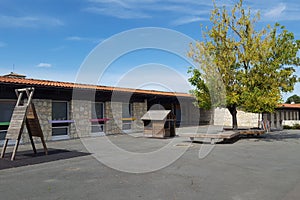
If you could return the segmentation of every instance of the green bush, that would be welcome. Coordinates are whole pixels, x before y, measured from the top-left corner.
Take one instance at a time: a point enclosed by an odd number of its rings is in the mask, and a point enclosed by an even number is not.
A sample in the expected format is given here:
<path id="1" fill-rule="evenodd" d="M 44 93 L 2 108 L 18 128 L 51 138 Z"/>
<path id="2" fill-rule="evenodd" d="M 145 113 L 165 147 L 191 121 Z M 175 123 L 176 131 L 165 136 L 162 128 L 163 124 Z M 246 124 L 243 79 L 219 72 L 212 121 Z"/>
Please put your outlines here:
<path id="1" fill-rule="evenodd" d="M 300 124 L 294 124 L 292 127 L 292 129 L 300 129 Z"/>
<path id="2" fill-rule="evenodd" d="M 283 129 L 300 129 L 300 124 L 294 124 L 293 126 L 285 125 L 283 125 Z"/>
<path id="3" fill-rule="evenodd" d="M 288 125 L 283 125 L 283 129 L 292 129 L 292 127 Z"/>

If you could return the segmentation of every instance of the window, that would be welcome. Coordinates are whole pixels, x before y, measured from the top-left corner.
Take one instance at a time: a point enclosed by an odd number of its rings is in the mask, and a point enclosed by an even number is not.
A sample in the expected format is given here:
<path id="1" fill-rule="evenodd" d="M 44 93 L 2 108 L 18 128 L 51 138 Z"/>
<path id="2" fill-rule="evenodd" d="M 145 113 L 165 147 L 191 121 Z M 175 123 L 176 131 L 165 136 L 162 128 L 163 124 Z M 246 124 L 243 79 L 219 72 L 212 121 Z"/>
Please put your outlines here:
<path id="1" fill-rule="evenodd" d="M 68 111 L 67 102 L 52 102 L 52 120 L 67 120 L 68 116 Z"/>
<path id="2" fill-rule="evenodd" d="M 131 118 L 132 116 L 132 104 L 124 103 L 122 105 L 122 117 L 125 118 Z"/>
<path id="3" fill-rule="evenodd" d="M 92 103 L 92 107 L 91 118 L 92 118 L 91 123 L 91 132 L 94 133 L 103 133 L 104 131 L 104 127 L 106 120 L 104 118 L 104 103 L 96 102 L 94 103 Z"/>
<path id="4" fill-rule="evenodd" d="M 132 104 L 128 103 L 123 103 L 122 106 L 122 129 L 125 130 L 129 130 L 131 129 L 132 119 Z"/>
<path id="5" fill-rule="evenodd" d="M 68 120 L 68 102 L 59 102 L 53 101 L 52 104 L 52 120 L 56 122 L 54 123 L 53 121 L 52 126 L 52 136 L 64 136 L 68 135 L 69 129 L 69 123 L 64 121 Z"/>
<path id="6" fill-rule="evenodd" d="M 104 117 L 104 104 L 102 103 L 96 102 L 92 104 L 92 119 L 103 119 Z"/>
<path id="7" fill-rule="evenodd" d="M 11 119 L 16 102 L 12 100 L 8 100 L 4 101 L 0 101 L 0 135 L 0 140 L 4 140 L 6 135 L 9 124 Z"/>

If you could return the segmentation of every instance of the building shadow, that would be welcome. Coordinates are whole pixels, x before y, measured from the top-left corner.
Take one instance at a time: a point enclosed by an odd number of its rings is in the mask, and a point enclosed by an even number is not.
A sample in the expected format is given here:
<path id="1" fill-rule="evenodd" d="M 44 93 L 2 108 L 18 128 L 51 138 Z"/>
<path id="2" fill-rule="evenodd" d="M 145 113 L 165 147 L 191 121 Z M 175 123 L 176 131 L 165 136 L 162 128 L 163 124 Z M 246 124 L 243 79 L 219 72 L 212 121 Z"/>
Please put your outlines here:
<path id="1" fill-rule="evenodd" d="M 224 139 L 221 141 L 214 143 L 217 144 L 233 144 L 240 140 L 240 138 L 241 137 L 237 136 L 229 139 Z M 187 140 L 183 141 L 186 143 L 201 144 L 210 144 L 210 141 L 206 141 L 198 139 L 193 140 L 195 141 Z"/>
<path id="2" fill-rule="evenodd" d="M 36 154 L 34 154 L 32 150 L 23 151 L 17 152 L 17 154 L 15 158 L 15 160 L 11 161 L 10 159 L 12 153 L 7 153 L 4 158 L 0 159 L 0 170 L 12 168 L 38 164 L 52 162 L 54 161 L 67 159 L 84 156 L 90 155 L 90 153 L 75 151 L 71 151 L 63 149 L 48 149 L 48 155 L 45 155 L 44 150 L 42 149 L 38 149 Z"/>

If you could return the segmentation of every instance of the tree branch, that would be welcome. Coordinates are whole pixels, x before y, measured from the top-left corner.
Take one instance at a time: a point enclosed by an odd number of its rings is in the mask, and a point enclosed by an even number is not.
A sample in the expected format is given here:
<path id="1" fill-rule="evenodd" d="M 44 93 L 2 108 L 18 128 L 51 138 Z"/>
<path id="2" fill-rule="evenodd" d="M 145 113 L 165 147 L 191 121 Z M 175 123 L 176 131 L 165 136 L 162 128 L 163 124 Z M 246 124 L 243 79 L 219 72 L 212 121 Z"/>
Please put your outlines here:
<path id="1" fill-rule="evenodd" d="M 232 26 L 228 23 L 229 26 L 241 39 L 242 37 L 238 31 Z"/>

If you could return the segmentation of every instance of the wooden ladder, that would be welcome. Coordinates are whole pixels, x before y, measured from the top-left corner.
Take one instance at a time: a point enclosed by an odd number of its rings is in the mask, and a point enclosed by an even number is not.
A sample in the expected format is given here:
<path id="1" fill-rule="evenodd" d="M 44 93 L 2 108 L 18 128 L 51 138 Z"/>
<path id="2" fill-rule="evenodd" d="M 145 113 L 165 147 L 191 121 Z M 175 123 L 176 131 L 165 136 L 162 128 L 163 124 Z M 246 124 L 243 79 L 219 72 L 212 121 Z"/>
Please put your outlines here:
<path id="1" fill-rule="evenodd" d="M 25 123 L 28 131 L 29 137 L 33 150 L 35 154 L 37 153 L 32 136 L 33 137 L 40 137 L 46 156 L 48 152 L 47 148 L 41 128 L 35 108 L 32 102 L 32 98 L 34 93 L 34 88 L 24 88 L 22 89 L 16 89 L 15 91 L 18 98 L 16 105 L 13 111 L 12 117 L 8 128 L 4 144 L 2 150 L 1 154 L 1 158 L 4 158 L 5 153 L 9 140 L 14 140 L 16 141 L 11 158 L 11 161 L 15 159 L 16 154 L 24 127 Z M 26 103 L 23 105 L 21 105 L 21 101 L 24 93 L 26 93 L 28 98 Z"/>

